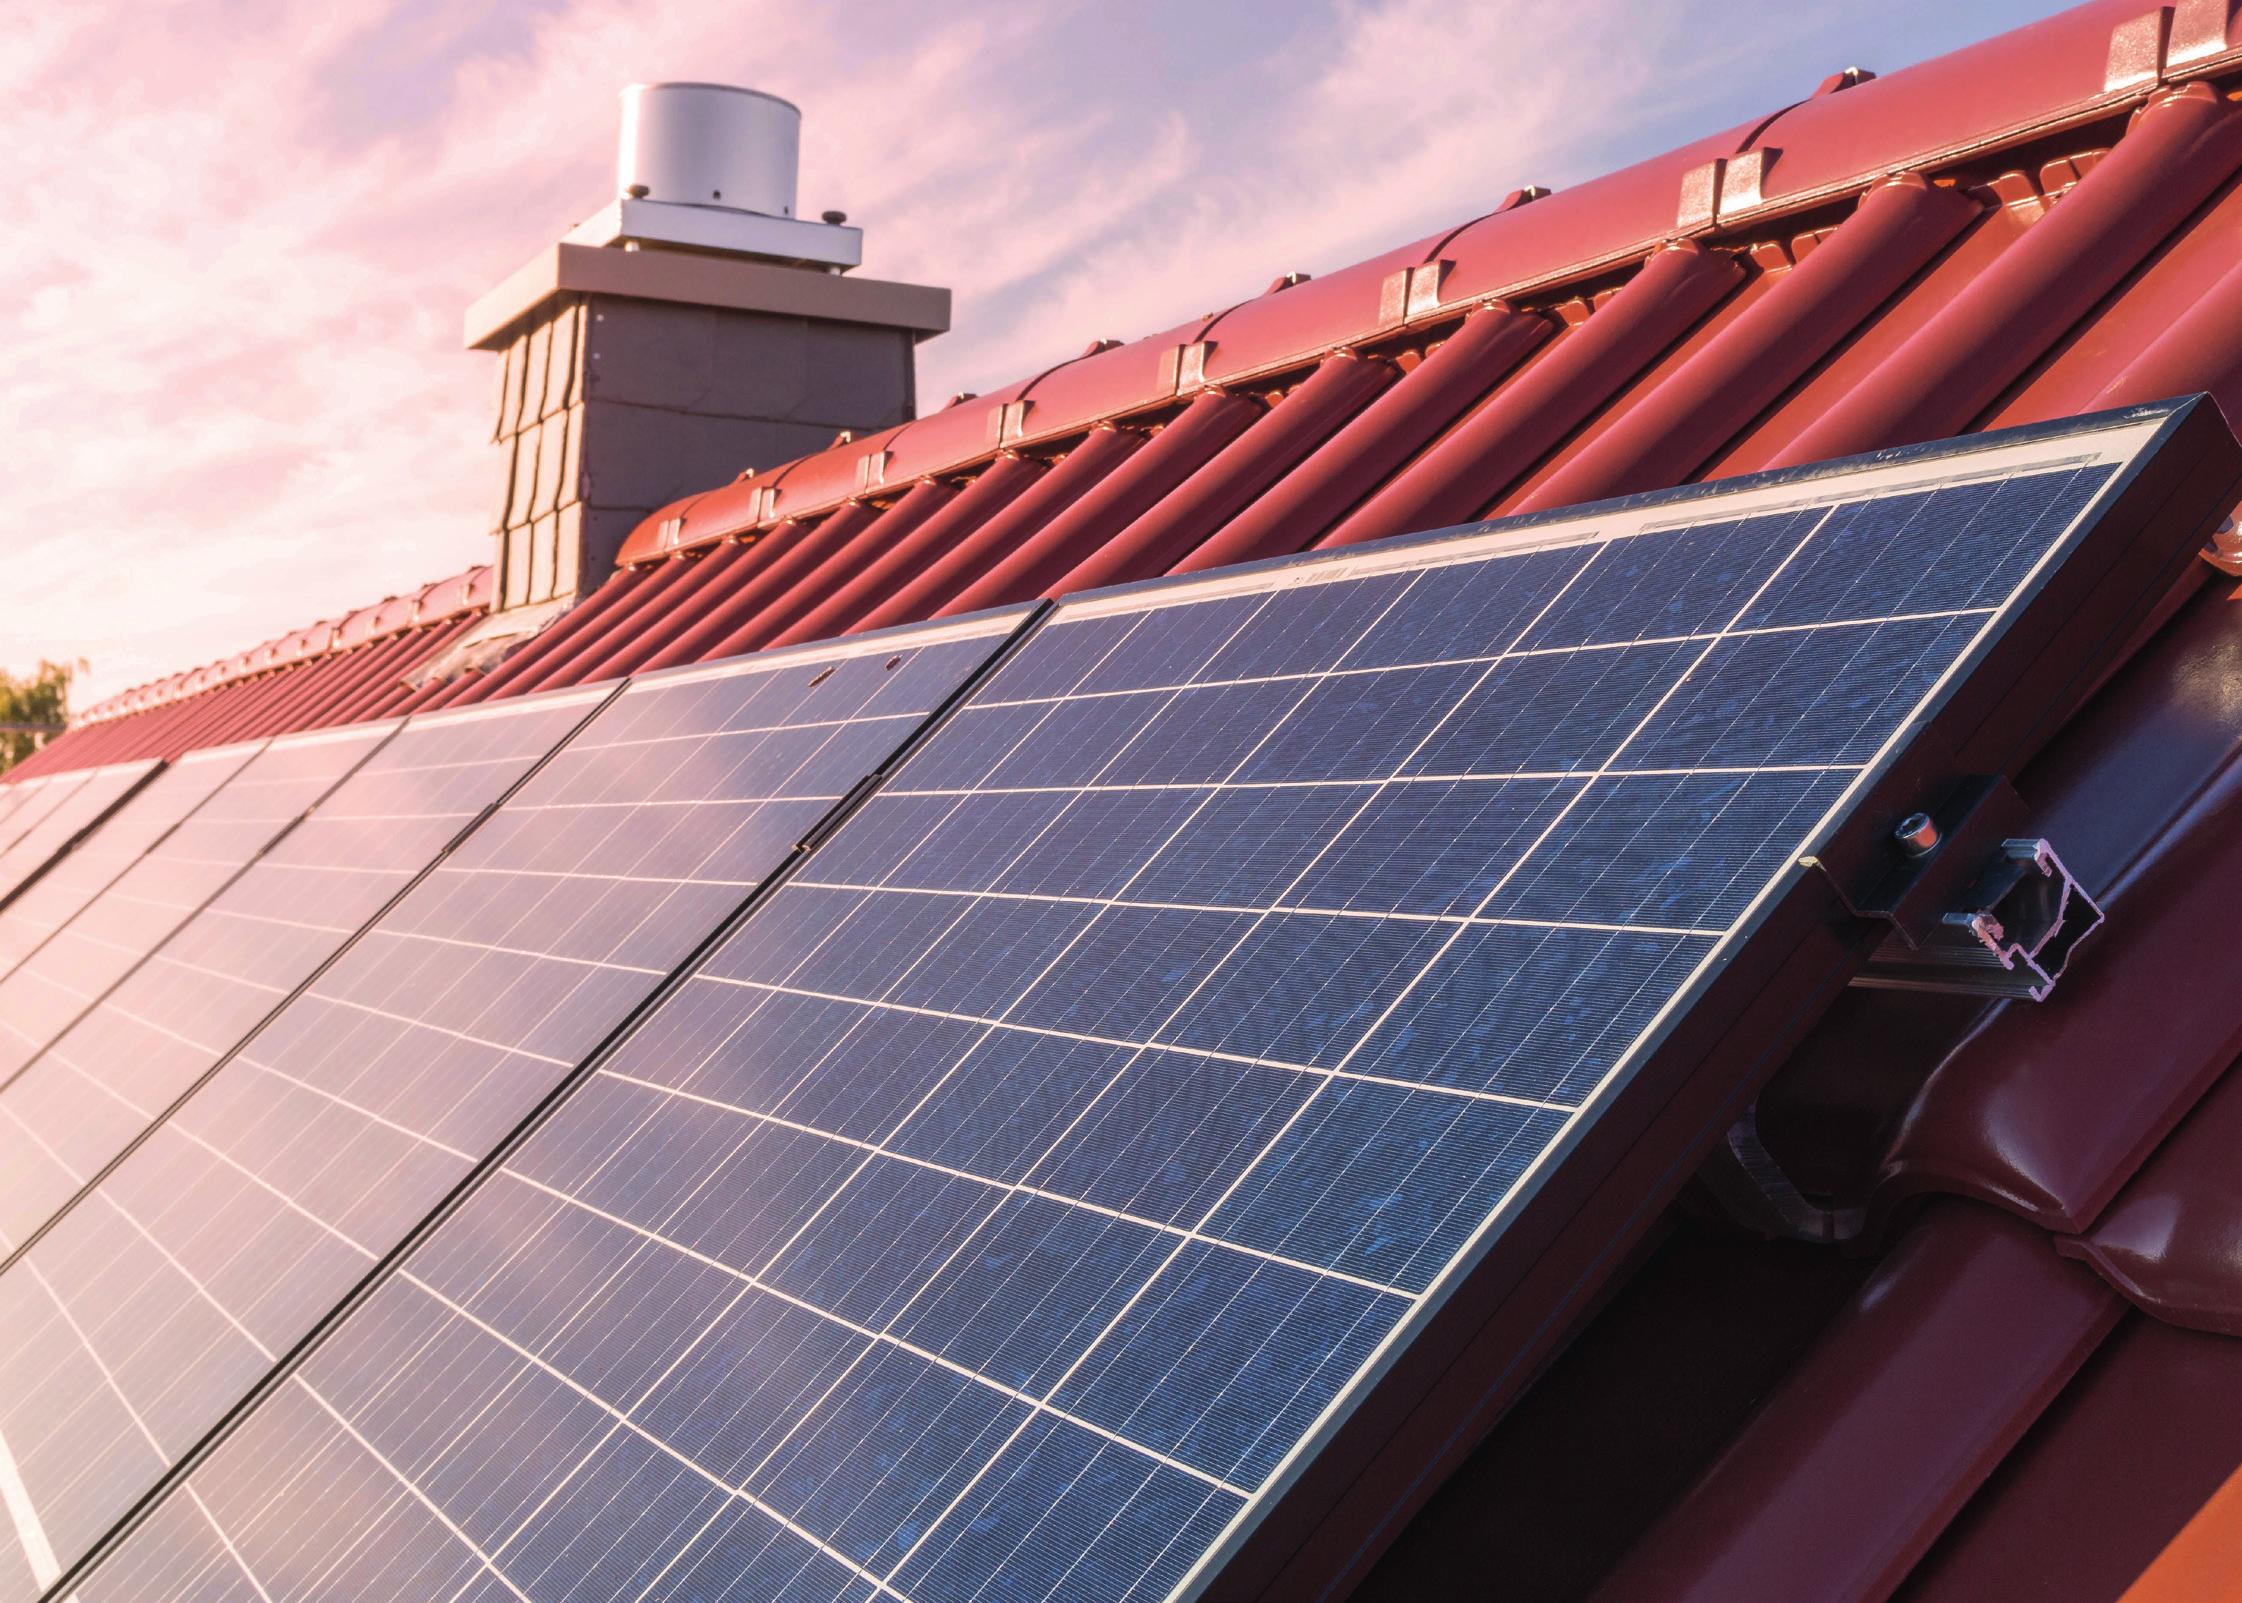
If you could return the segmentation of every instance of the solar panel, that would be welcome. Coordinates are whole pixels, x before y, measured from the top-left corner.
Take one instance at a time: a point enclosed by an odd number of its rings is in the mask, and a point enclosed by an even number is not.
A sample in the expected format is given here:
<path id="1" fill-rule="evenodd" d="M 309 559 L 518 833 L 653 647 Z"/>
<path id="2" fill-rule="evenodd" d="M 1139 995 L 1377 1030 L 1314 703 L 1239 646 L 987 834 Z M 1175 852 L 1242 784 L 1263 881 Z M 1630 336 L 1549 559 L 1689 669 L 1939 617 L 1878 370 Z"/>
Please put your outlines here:
<path id="1" fill-rule="evenodd" d="M 1804 857 L 1889 831 L 1888 809 L 1961 753 L 2005 760 L 2171 578 L 2235 469 L 2186 480 L 2203 423 L 2183 409 L 1762 481 L 1066 602 L 86 1577 L 85 1601 L 202 1597 L 1103 1600 L 1259 1589 L 1257 1535 L 1329 1511 L 1318 1452 L 1363 1418 L 1383 1441 L 1488 1314 L 1484 1296 L 1554 1250 L 1547 1198 L 1575 1208 L 1666 1073 L 1742 977 L 1770 991 L 1764 943 L 1810 950 L 1845 913 Z M 1865 936 L 1826 948 L 1831 974 L 1866 955 Z M 1333 1472 L 1359 1481 L 1369 1447 Z"/>
<path id="2" fill-rule="evenodd" d="M 392 731 L 386 728 L 290 737 L 266 744 L 239 771 L 0 983 L 0 1084 L 12 1078 L 75 1019 L 266 847 Z"/>
<path id="3" fill-rule="evenodd" d="M 136 791 L 162 765 L 152 759 L 92 769 L 66 800 L 0 853 L 0 905 L 23 888 Z"/>
<path id="4" fill-rule="evenodd" d="M 47 776 L 40 776 L 22 784 L 14 805 L 5 816 L 0 816 L 0 851 L 12 848 L 20 838 L 87 781 L 87 771 L 78 770 Z"/>
<path id="5" fill-rule="evenodd" d="M 19 780 L 0 773 L 0 847 L 11 844 L 16 833 L 9 825 L 15 811 L 44 788 L 45 780 L 39 777 Z"/>
<path id="6" fill-rule="evenodd" d="M 255 754 L 257 746 L 246 745 L 193 754 L 169 765 L 135 793 L 90 836 L 0 910 L 0 975 L 5 975 L 92 901 Z"/>
<path id="7" fill-rule="evenodd" d="M 743 903 L 819 822 L 984 663 L 1025 614 L 1018 611 L 889 640 L 877 637 L 634 681 L 0 1273 L 0 1432 L 42 1544 L 67 1566 L 211 1427 Z"/>
<path id="8" fill-rule="evenodd" d="M 309 816 L 219 893 L 0 1092 L 0 1248 L 18 1249 L 513 785 L 546 756 L 610 693 L 604 689 L 429 716 L 409 722 L 334 789 Z"/>

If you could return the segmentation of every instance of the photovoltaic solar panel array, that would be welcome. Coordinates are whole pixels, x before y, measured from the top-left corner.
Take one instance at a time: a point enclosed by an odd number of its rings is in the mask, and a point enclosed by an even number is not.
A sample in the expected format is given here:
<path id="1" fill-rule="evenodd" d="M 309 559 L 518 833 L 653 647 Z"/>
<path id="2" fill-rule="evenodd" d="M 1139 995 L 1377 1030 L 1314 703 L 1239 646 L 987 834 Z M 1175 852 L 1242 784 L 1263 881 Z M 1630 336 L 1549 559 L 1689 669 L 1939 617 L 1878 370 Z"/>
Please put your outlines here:
<path id="1" fill-rule="evenodd" d="M 18 1597 L 66 1571 L 246 1394 L 258 1398 L 69 1590 L 88 1603 L 149 1599 L 1143 1599 L 1200 1590 L 1502 1233 L 1698 995 L 2077 545 L 2164 416 L 1091 598 L 1053 608 L 876 787 L 858 789 L 1004 641 L 1014 617 L 631 685 L 0 1275 L 0 1425 L 35 1526 Z"/>
<path id="2" fill-rule="evenodd" d="M 2082 604 L 2050 583 L 2177 429 L 2177 409 L 1064 602 L 1024 629 L 1019 611 L 370 730 L 316 782 L 283 741 L 196 797 L 167 770 L 0 917 L 61 886 L 0 1010 L 83 1017 L 0 1096 L 0 1487 L 18 1542 L 0 1542 L 0 1598 L 260 1600 L 1141 1599 L 1203 1593 L 1349 1420 L 1501 1247 L 1574 1150 L 1698 1004 L 1867 798 L 1897 796 L 1903 760 L 1966 684 L 2019 684 L 2020 641 Z M 281 770 L 324 802 L 284 836 L 283 802 L 246 799 Z M 124 908 L 155 895 L 163 930 L 120 955 Z"/>
<path id="3" fill-rule="evenodd" d="M 728 669 L 641 680 L 620 694 L 119 1160 L 0 1274 L 0 1429 L 45 1547 L 7 1597 L 33 1597 L 119 1517 L 531 1111 L 725 921 L 819 821 L 974 671 L 1017 623 L 1016 614 L 888 643 L 774 655 Z M 492 744 L 511 726 L 518 751 L 559 740 L 584 708 L 504 704 L 445 731 Z"/>
<path id="4" fill-rule="evenodd" d="M 57 807 L 0 852 L 0 904 L 16 893 L 37 876 L 78 837 L 95 826 L 148 779 L 159 765 L 153 759 L 90 770 Z"/>

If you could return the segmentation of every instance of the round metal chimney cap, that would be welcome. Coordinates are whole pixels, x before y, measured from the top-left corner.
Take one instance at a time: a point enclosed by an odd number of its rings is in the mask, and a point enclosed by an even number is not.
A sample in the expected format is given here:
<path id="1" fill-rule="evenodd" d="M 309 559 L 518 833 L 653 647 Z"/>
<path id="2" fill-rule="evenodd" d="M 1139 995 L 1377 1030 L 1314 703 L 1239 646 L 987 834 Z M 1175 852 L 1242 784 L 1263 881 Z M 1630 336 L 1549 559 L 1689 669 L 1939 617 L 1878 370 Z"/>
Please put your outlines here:
<path id="1" fill-rule="evenodd" d="M 682 82 L 634 84 L 623 90 L 616 194 L 660 203 L 712 207 L 790 218 L 795 215 L 801 112 L 781 97 L 735 86 Z"/>

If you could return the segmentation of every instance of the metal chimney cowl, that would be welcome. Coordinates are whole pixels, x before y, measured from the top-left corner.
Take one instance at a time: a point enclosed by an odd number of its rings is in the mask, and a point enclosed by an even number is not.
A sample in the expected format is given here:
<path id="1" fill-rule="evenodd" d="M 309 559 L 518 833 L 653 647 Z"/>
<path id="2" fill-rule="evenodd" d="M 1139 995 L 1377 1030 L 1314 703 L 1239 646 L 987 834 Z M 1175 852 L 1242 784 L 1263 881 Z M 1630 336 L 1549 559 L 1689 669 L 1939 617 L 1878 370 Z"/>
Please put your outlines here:
<path id="1" fill-rule="evenodd" d="M 844 271 L 861 263 L 861 230 L 837 224 L 799 220 L 795 215 L 801 124 L 800 109 L 775 96 L 739 87 L 701 83 L 633 84 L 622 91 L 616 199 L 565 237 L 568 243 L 593 246 L 679 248 Z"/>
<path id="2" fill-rule="evenodd" d="M 711 205 L 781 217 L 793 217 L 796 205 L 801 116 L 799 108 L 776 96 L 733 86 L 695 83 L 633 84 L 622 91 L 617 196 L 691 205 Z"/>

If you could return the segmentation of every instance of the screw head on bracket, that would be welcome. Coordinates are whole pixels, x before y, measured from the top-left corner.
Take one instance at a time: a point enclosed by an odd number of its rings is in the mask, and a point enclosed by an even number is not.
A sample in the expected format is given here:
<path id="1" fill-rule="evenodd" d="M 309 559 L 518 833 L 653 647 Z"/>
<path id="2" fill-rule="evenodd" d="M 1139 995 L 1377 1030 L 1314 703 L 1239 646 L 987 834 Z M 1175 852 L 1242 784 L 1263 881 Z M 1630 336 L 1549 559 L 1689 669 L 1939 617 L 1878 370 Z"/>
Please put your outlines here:
<path id="1" fill-rule="evenodd" d="M 1915 812 L 1902 819 L 1893 832 L 1893 840 L 1902 852 L 1911 857 L 1924 857 L 1936 849 L 1942 838 L 1936 822 L 1925 812 Z"/>

